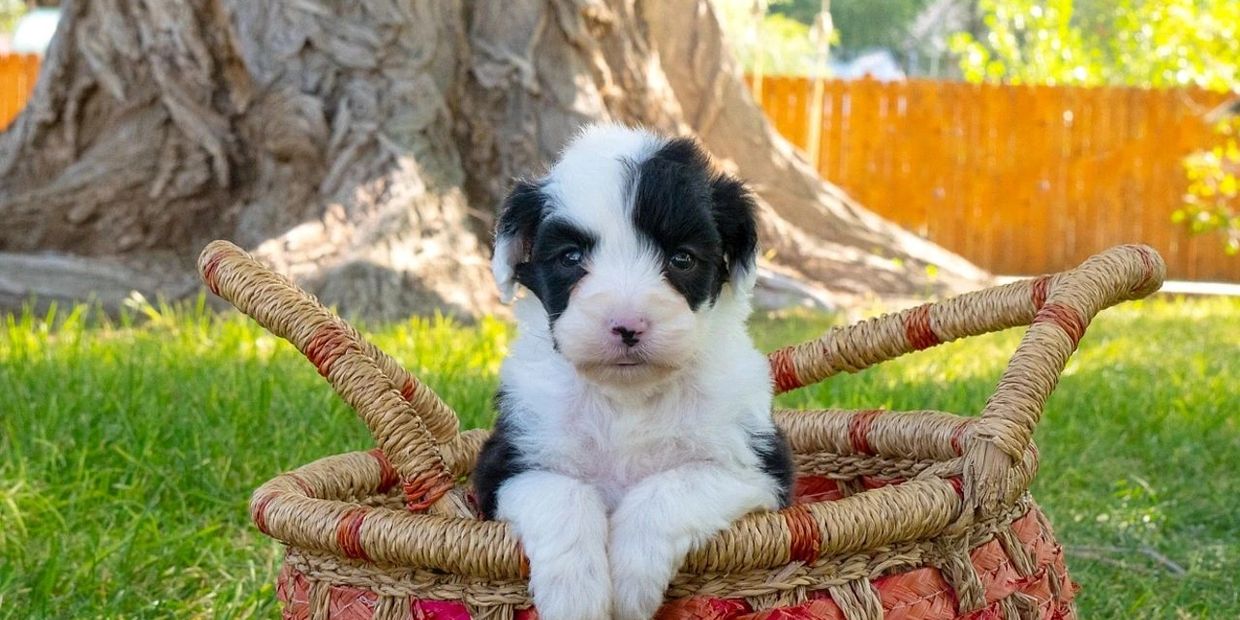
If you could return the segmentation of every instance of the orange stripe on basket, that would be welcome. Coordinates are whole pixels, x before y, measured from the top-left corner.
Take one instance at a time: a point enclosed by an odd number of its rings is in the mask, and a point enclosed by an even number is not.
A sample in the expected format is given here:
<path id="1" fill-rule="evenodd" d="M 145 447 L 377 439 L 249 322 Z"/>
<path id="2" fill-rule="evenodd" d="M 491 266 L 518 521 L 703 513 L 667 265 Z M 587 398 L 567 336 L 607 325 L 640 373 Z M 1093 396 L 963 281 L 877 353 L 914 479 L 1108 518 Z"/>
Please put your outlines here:
<path id="1" fill-rule="evenodd" d="M 930 323 L 930 312 L 931 304 L 925 304 L 911 310 L 905 319 L 905 328 L 907 341 L 914 350 L 922 350 L 939 344 L 943 341 L 934 332 Z"/>
<path id="2" fill-rule="evenodd" d="M 517 540 L 516 544 L 516 548 L 519 560 L 518 570 L 519 576 L 523 579 L 528 579 L 530 575 L 530 565 L 528 557 L 521 542 Z"/>
<path id="3" fill-rule="evenodd" d="M 1045 303 L 1048 295 L 1051 278 L 1048 274 L 1037 278 L 1031 283 L 1031 299 L 1035 310 L 1040 310 Z"/>
<path id="4" fill-rule="evenodd" d="M 389 490 L 399 482 L 399 476 L 384 452 L 379 448 L 375 448 L 367 452 L 378 463 L 380 470 L 380 481 L 377 490 L 379 492 L 385 492 Z"/>
<path id="5" fill-rule="evenodd" d="M 342 515 L 337 525 L 336 539 L 342 554 L 349 558 L 370 561 L 369 557 L 362 545 L 360 539 L 360 530 L 365 519 L 369 512 L 369 509 L 359 507 L 349 510 Z"/>
<path id="6" fill-rule="evenodd" d="M 1155 267 L 1155 261 L 1153 256 L 1148 248 L 1144 246 L 1135 246 L 1134 248 L 1140 257 L 1144 268 L 1142 280 L 1132 290 L 1137 291 L 1144 289 L 1154 277 Z"/>
<path id="7" fill-rule="evenodd" d="M 251 517 L 257 528 L 266 535 L 271 535 L 267 527 L 266 518 L 266 511 L 268 506 L 277 496 L 279 492 L 272 492 L 265 495 L 256 501 L 251 511 Z"/>
<path id="8" fill-rule="evenodd" d="M 786 523 L 790 535 L 789 554 L 790 560 L 811 563 L 818 558 L 821 545 L 821 537 L 818 527 L 807 507 L 802 504 L 796 504 L 781 511 Z"/>
<path id="9" fill-rule="evenodd" d="M 781 393 L 802 387 L 803 384 L 797 375 L 791 348 L 784 348 L 770 354 L 769 359 L 776 393 Z"/>
<path id="10" fill-rule="evenodd" d="M 883 410 L 867 410 L 854 413 L 850 419 L 848 433 L 851 446 L 855 453 L 869 455 L 874 453 L 869 443 L 868 438 L 874 419 L 883 413 Z"/>
<path id="11" fill-rule="evenodd" d="M 964 420 L 954 429 L 950 438 L 950 445 L 954 453 L 958 456 L 963 456 L 963 447 L 962 442 L 964 434 L 970 427 L 972 423 L 968 420 Z"/>
<path id="12" fill-rule="evenodd" d="M 324 377 L 328 375 L 333 364 L 347 349 L 350 341 L 342 327 L 333 322 L 328 322 L 319 328 L 311 337 L 307 343 L 304 350 L 305 355 Z"/>
<path id="13" fill-rule="evenodd" d="M 295 473 L 290 472 L 282 475 L 284 477 L 293 481 L 297 486 L 307 497 L 314 498 L 315 496 L 313 489 L 306 481 Z"/>
<path id="14" fill-rule="evenodd" d="M 407 376 L 405 381 L 400 390 L 400 393 L 403 399 L 408 402 L 412 402 L 416 394 L 418 385 L 414 380 L 412 376 Z"/>
<path id="15" fill-rule="evenodd" d="M 419 512 L 425 510 L 437 501 L 446 493 L 454 487 L 454 479 L 444 471 L 428 471 L 406 481 L 403 486 L 407 501 L 407 509 L 413 512 Z"/>
<path id="16" fill-rule="evenodd" d="M 956 494 L 960 499 L 964 499 L 964 487 L 962 478 L 958 476 L 946 478 L 947 481 L 952 487 Z"/>
<path id="17" fill-rule="evenodd" d="M 218 284 L 216 280 L 217 272 L 218 268 L 224 257 L 224 251 L 217 251 L 208 258 L 202 269 L 202 277 L 205 283 L 213 294 L 219 295 Z"/>
<path id="18" fill-rule="evenodd" d="M 1042 307 L 1035 316 L 1032 324 L 1045 323 L 1052 323 L 1061 328 L 1070 339 L 1074 348 L 1079 342 L 1084 333 L 1087 323 L 1082 315 L 1076 310 L 1063 304 L 1051 303 Z"/>

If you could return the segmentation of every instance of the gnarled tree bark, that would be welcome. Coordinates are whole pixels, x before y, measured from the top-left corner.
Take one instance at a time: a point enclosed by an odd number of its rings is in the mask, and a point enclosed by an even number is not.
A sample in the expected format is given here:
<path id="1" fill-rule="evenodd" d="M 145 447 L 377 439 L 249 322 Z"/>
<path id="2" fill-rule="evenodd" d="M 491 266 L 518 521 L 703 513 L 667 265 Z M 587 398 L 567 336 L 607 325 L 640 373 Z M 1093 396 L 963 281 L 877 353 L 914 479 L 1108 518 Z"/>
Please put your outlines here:
<path id="1" fill-rule="evenodd" d="M 608 119 L 679 133 L 696 133 L 721 161 L 752 182 L 762 200 L 768 264 L 779 272 L 812 280 L 841 295 L 907 296 L 951 292 L 986 277 L 972 265 L 870 214 L 817 176 L 770 127 L 745 90 L 707 0 L 362 0 L 346 3 L 311 0 L 271 3 L 230 0 L 69 0 L 29 107 L 0 139 L 0 280 L 0 305 L 34 291 L 46 298 L 81 299 L 89 288 L 108 306 L 133 287 L 146 294 L 180 298 L 197 290 L 191 262 L 207 239 L 230 238 L 258 253 L 345 312 L 384 318 L 437 310 L 464 317 L 497 308 L 487 268 L 492 214 L 512 178 L 537 172 L 585 121 Z M 940 275 L 931 281 L 925 267 L 934 264 Z"/>

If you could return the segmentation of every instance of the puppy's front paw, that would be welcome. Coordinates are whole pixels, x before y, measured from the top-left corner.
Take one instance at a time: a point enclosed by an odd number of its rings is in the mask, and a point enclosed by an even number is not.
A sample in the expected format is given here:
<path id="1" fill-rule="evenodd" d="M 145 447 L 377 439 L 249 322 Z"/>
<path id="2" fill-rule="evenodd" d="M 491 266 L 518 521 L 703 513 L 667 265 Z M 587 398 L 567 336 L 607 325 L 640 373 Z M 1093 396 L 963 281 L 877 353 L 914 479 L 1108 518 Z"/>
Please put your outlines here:
<path id="1" fill-rule="evenodd" d="M 549 472 L 531 471 L 517 475 L 504 484 L 498 492 L 497 515 L 510 523 L 524 547 L 530 563 L 530 591 L 541 620 L 607 620 L 611 605 L 609 572 L 606 545 L 609 532 L 605 505 L 595 489 L 577 480 Z"/>
<path id="2" fill-rule="evenodd" d="M 634 530 L 622 526 L 613 530 L 608 551 L 610 568 L 613 605 L 613 618 L 620 620 L 648 620 L 652 618 L 664 600 L 665 591 L 678 566 L 680 558 L 675 549 L 675 542 Z"/>
<path id="3" fill-rule="evenodd" d="M 572 556 L 563 556 L 550 561 L 531 564 L 530 589 L 540 620 L 608 620 L 611 609 L 611 588 L 606 555 L 603 547 L 600 543 L 597 549 L 586 549 L 578 548 Z"/>

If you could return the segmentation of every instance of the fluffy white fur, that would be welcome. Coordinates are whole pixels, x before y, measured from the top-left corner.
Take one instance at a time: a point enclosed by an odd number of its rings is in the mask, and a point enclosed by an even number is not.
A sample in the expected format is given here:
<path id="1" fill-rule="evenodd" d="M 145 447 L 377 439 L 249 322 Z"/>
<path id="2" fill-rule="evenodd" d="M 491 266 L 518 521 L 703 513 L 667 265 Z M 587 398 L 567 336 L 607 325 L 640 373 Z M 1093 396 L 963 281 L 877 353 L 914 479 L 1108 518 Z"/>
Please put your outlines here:
<path id="1" fill-rule="evenodd" d="M 500 372 L 507 397 L 523 415 L 514 420 L 525 460 L 539 465 L 504 482 L 499 491 L 497 517 L 510 522 L 531 560 L 531 591 L 542 620 L 647 619 L 658 609 L 669 581 L 689 551 L 739 517 L 754 510 L 778 508 L 780 492 L 769 476 L 764 476 L 748 440 L 755 433 L 774 433 L 770 413 L 772 393 L 766 358 L 753 346 L 746 329 L 753 270 L 748 264 L 724 288 L 716 302 L 695 312 L 662 278 L 660 265 L 634 229 L 621 159 L 639 160 L 658 149 L 663 140 L 643 131 L 603 125 L 586 132 L 569 147 L 549 175 L 545 190 L 555 201 L 555 213 L 599 234 L 599 243 L 587 266 L 589 274 L 579 283 L 552 333 L 547 313 L 538 299 L 526 293 L 514 305 L 520 331 Z M 652 325 L 642 342 L 648 363 L 632 373 L 591 372 L 590 367 L 624 354 L 600 323 L 615 315 L 641 315 Z M 513 290 L 513 265 L 520 255 L 510 244 L 496 249 L 495 274 L 502 292 Z"/>

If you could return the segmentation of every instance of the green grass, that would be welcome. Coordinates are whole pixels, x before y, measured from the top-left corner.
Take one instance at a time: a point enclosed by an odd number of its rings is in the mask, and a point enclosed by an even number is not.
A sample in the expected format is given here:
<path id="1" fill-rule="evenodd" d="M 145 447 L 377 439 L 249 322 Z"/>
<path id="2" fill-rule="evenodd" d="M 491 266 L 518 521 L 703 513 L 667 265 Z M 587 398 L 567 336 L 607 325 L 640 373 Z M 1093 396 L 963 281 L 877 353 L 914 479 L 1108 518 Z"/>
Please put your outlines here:
<path id="1" fill-rule="evenodd" d="M 249 526 L 245 504 L 252 489 L 275 474 L 326 455 L 371 446 L 363 427 L 294 350 L 238 315 L 213 315 L 197 307 L 175 311 L 145 307 L 138 320 L 100 320 L 81 310 L 44 317 L 0 317 L 0 617 L 276 617 L 273 582 L 280 549 Z M 1079 583 L 1082 618 L 1240 617 L 1240 300 L 1134 302 L 1099 316 L 1070 363 L 1037 437 L 1044 457 L 1035 493 L 1052 518 Z M 953 344 L 784 397 L 783 405 L 913 408 L 979 411 L 1020 334 L 1009 332 Z M 489 423 L 488 401 L 510 328 L 496 320 L 465 328 L 442 320 L 415 320 L 375 329 L 374 342 L 405 362 L 460 410 L 468 428 Z M 831 324 L 824 316 L 756 320 L 754 334 L 766 349 L 810 335 Z M 1180 576 L 1159 554 L 1187 573 Z"/>

